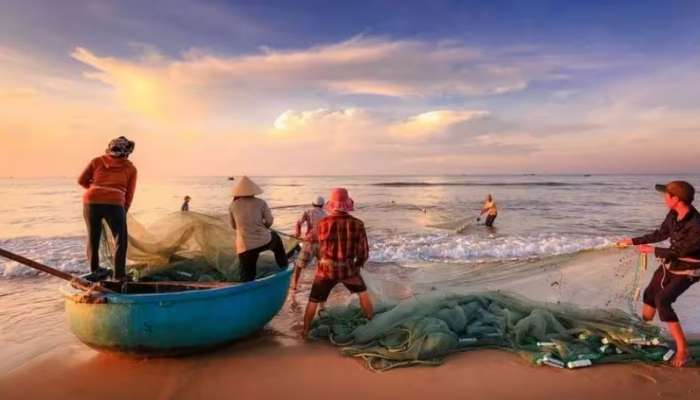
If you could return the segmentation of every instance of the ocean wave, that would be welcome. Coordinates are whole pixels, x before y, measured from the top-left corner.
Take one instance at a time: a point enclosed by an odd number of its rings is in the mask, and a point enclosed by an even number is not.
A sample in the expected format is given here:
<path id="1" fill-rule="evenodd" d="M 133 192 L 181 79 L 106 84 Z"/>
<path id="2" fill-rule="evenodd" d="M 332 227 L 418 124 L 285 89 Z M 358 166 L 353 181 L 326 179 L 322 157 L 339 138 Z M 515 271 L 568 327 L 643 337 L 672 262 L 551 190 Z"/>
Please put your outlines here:
<path id="1" fill-rule="evenodd" d="M 371 245 L 370 260 L 376 262 L 402 262 L 423 261 L 452 263 L 457 262 L 477 262 L 522 259 L 551 256 L 574 253 L 583 250 L 603 247 L 615 243 L 612 238 L 601 236 L 579 236 L 552 234 L 540 234 L 529 236 L 488 236 L 480 235 L 462 236 L 445 233 L 413 236 L 395 236 L 376 241 Z"/>
<path id="2" fill-rule="evenodd" d="M 7 240 L 0 240 L 0 247 L 62 271 L 73 273 L 84 273 L 89 271 L 85 254 L 85 239 L 81 237 L 55 237 L 51 238 L 29 237 Z M 16 262 L 0 257 L 0 276 L 8 278 L 26 276 L 36 276 L 39 272 Z"/>
<path id="3" fill-rule="evenodd" d="M 465 263 L 536 258 L 573 253 L 583 250 L 607 246 L 615 241 L 611 238 L 602 236 L 560 235 L 556 234 L 540 234 L 528 236 L 514 236 L 456 235 L 449 233 L 434 233 L 413 235 L 396 235 L 385 237 L 370 237 L 370 261 L 382 263 L 408 263 L 422 261 L 452 263 L 466 262 Z M 85 273 L 89 270 L 85 256 L 85 239 L 81 237 L 56 237 L 50 238 L 30 237 L 8 240 L 0 240 L 0 247 L 60 270 L 72 273 Z M 6 278 L 38 275 L 37 271 L 10 260 L 0 258 L 0 276 Z"/>
<path id="4" fill-rule="evenodd" d="M 565 182 L 481 182 L 404 182 L 399 181 L 395 182 L 384 182 L 372 183 L 371 186 L 392 187 L 427 187 L 450 186 L 466 186 L 470 187 L 479 186 L 521 186 L 528 187 L 532 186 L 555 187 L 582 186 L 611 186 L 607 183 L 597 182 L 575 183 Z"/>

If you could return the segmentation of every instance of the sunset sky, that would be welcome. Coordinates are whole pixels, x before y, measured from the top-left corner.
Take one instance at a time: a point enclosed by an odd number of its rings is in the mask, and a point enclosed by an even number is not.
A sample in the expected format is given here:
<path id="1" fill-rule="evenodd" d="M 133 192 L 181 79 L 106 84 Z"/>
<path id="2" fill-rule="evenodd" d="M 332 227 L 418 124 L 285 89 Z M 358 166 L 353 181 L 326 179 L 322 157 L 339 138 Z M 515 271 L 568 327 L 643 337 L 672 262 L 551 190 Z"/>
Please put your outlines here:
<path id="1" fill-rule="evenodd" d="M 222 175 L 427 174 L 695 172 L 700 171 L 700 2 L 652 1 L 607 2 L 531 1 L 428 1 L 424 2 L 382 1 L 93 1 L 0 1 L 0 176 L 76 176 L 89 159 L 103 152 L 109 139 L 123 134 L 137 142 L 132 159 L 143 176 Z"/>

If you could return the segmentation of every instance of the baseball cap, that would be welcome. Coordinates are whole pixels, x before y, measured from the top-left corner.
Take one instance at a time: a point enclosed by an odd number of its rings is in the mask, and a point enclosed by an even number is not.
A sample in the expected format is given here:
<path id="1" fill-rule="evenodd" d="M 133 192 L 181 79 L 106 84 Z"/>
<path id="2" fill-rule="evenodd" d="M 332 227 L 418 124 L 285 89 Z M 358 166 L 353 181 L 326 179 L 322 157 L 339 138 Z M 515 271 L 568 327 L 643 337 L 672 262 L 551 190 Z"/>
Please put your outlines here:
<path id="1" fill-rule="evenodd" d="M 669 195 L 677 197 L 685 203 L 689 205 L 693 202 L 695 193 L 695 189 L 692 185 L 685 181 L 673 181 L 666 184 L 656 184 L 655 187 L 656 190 L 663 193 L 668 193 Z"/>

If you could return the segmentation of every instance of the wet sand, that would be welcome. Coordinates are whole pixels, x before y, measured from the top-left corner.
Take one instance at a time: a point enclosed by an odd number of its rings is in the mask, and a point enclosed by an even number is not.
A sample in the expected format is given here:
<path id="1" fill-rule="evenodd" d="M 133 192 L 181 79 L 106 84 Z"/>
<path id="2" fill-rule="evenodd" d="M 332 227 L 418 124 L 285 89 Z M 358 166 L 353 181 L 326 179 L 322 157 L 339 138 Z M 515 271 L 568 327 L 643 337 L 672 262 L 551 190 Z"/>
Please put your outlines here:
<path id="1" fill-rule="evenodd" d="M 302 277 L 302 290 L 289 298 L 282 310 L 263 331 L 252 337 L 216 351 L 191 357 L 143 359 L 92 350 L 81 343 L 71 334 L 63 319 L 63 302 L 56 292 L 60 282 L 50 279 L 0 281 L 0 400 L 13 399 L 215 399 L 268 399 L 292 398 L 315 399 L 505 399 L 636 399 L 700 399 L 700 368 L 675 369 L 670 367 L 641 364 L 606 365 L 572 371 L 532 366 L 515 354 L 501 351 L 483 350 L 451 355 L 442 366 L 404 368 L 381 373 L 372 373 L 358 360 L 341 356 L 339 349 L 324 342 L 305 343 L 293 337 L 298 331 L 311 277 L 310 270 Z M 551 274 L 546 270 L 538 279 L 527 273 L 522 280 L 513 280 L 514 288 L 520 291 L 550 284 L 546 278 Z M 566 267 L 576 269 L 571 273 L 580 278 L 583 269 L 600 261 L 601 255 L 585 255 Z M 335 290 L 330 303 L 347 301 L 347 292 Z M 474 283 L 478 287 L 490 286 L 478 278 Z M 479 274 L 465 277 L 465 281 L 470 281 Z M 588 291 L 581 296 L 593 296 Z M 615 255 L 604 253 L 605 258 Z M 383 290 L 392 289 L 384 284 Z"/>
<path id="2" fill-rule="evenodd" d="M 380 373 L 370 372 L 357 360 L 340 356 L 338 349 L 324 343 L 302 343 L 295 340 L 267 335 L 249 339 L 219 351 L 187 358 L 143 359 L 96 352 L 76 343 L 50 351 L 0 378 L 0 399 L 70 398 L 75 399 L 229 399 L 233 398 L 278 399 L 283 398 L 332 399 L 542 399 L 559 398 L 572 400 L 596 397 L 603 399 L 697 399 L 700 394 L 700 369 L 692 368 L 677 370 L 669 367 L 638 364 L 601 366 L 573 371 L 531 366 L 514 354 L 497 351 L 479 351 L 452 355 L 443 366 L 406 368 Z"/>

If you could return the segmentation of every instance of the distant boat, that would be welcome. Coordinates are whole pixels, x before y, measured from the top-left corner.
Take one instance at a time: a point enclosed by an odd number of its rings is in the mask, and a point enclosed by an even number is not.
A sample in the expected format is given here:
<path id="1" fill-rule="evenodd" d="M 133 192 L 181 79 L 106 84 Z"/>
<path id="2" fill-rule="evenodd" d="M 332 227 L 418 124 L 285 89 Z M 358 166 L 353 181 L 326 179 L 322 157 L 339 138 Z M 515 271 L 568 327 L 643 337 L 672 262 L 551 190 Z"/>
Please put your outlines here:
<path id="1" fill-rule="evenodd" d="M 275 274 L 250 282 L 230 285 L 224 284 L 215 288 L 197 288 L 195 283 L 191 290 L 173 289 L 181 291 L 168 292 L 168 285 L 159 285 L 144 283 L 129 283 L 137 294 L 105 293 L 95 300 L 84 296 L 85 292 L 68 285 L 62 288 L 65 300 L 65 308 L 70 329 L 83 343 L 95 348 L 141 354 L 162 355 L 186 354 L 221 346 L 246 336 L 260 329 L 278 313 L 285 301 L 292 269 L 286 269 Z"/>
<path id="2" fill-rule="evenodd" d="M 585 174 L 582 176 L 587 177 L 591 177 L 591 174 Z"/>
<path id="3" fill-rule="evenodd" d="M 235 178 L 231 176 L 230 177 L 229 175 L 228 180 L 231 181 L 235 180 Z"/>

